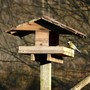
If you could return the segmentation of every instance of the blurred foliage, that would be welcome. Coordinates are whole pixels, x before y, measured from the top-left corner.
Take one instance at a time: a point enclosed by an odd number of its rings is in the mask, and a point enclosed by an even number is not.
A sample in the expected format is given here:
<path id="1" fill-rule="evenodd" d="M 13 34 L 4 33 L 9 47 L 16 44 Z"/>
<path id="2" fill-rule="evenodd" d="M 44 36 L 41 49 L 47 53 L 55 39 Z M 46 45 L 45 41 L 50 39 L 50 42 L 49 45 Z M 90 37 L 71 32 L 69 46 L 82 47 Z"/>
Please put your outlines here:
<path id="1" fill-rule="evenodd" d="M 4 31 L 8 30 L 13 27 L 17 26 L 17 25 L 41 16 L 43 15 L 47 15 L 59 21 L 64 24 L 69 26 L 82 32 L 86 34 L 87 34 L 87 39 L 83 39 L 76 37 L 72 35 L 60 35 L 59 40 L 59 45 L 67 46 L 68 47 L 67 43 L 69 40 L 73 41 L 76 45 L 81 51 L 82 53 L 75 52 L 75 56 L 74 58 L 66 57 L 64 59 L 64 63 L 63 65 L 55 63 L 53 63 L 52 70 L 53 70 L 52 75 L 52 90 L 67 90 L 74 86 L 75 85 L 81 80 L 87 76 L 90 75 L 90 30 L 90 1 L 88 0 L 0 0 L 0 41 L 1 39 L 0 46 L 0 90 L 39 90 L 39 63 L 30 61 L 30 56 L 28 55 L 21 55 L 17 53 L 18 51 L 18 46 L 23 45 L 28 45 L 32 46 L 35 45 L 34 39 L 35 37 L 33 34 L 31 35 L 26 36 L 22 38 L 16 37 L 13 36 L 5 33 Z M 86 85 L 88 86 L 82 89 L 84 90 L 89 90 L 90 86 L 90 85 Z"/>

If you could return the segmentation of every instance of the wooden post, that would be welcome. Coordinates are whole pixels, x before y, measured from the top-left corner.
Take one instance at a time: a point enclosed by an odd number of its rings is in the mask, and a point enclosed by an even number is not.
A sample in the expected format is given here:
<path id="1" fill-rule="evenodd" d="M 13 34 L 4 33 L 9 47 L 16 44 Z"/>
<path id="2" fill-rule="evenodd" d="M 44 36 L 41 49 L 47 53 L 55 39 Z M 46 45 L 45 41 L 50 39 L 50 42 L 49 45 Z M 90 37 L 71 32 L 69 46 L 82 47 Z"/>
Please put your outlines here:
<path id="1" fill-rule="evenodd" d="M 40 90 L 51 90 L 51 62 L 45 62 L 47 63 L 42 64 L 44 63 L 41 63 L 40 68 Z"/>
<path id="2" fill-rule="evenodd" d="M 40 90 L 51 90 L 51 62 L 50 62 L 46 60 L 40 60 Z M 38 46 L 49 46 L 49 32 L 44 32 L 46 31 L 41 32 L 43 31 L 39 32 L 41 31 L 35 33 L 36 36 L 35 37 L 35 45 Z M 39 55 L 41 56 L 40 59 L 47 59 L 47 55 Z M 46 57 L 45 58 L 45 56 L 46 56 Z"/>

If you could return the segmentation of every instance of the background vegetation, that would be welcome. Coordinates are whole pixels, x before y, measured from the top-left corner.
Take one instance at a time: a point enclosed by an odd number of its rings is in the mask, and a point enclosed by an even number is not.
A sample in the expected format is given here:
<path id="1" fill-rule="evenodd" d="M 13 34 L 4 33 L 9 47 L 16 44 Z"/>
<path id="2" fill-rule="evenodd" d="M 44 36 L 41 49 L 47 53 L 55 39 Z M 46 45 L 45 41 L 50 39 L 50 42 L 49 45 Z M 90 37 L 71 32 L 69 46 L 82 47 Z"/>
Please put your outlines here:
<path id="1" fill-rule="evenodd" d="M 68 40 L 72 40 L 78 47 L 82 52 L 82 54 L 75 52 L 75 57 L 73 58 L 65 58 L 64 63 L 64 64 L 60 65 L 62 64 L 53 63 L 52 70 L 52 90 L 68 90 L 75 85 L 81 80 L 87 76 L 90 75 L 90 1 L 88 0 L 0 0 L 0 90 L 39 90 L 39 63 L 30 61 L 30 56 L 25 55 L 21 55 L 17 53 L 19 44 L 20 45 L 34 45 L 34 35 L 29 35 L 22 38 L 12 36 L 4 32 L 5 31 L 17 25 L 41 16 L 43 15 L 47 15 L 57 20 L 58 21 L 86 34 L 87 34 L 87 39 L 80 39 L 76 37 L 66 36 L 60 36 L 60 45 L 64 45 L 67 46 L 67 44 Z M 83 88 L 83 90 L 89 90 L 90 86 L 90 84 Z"/>

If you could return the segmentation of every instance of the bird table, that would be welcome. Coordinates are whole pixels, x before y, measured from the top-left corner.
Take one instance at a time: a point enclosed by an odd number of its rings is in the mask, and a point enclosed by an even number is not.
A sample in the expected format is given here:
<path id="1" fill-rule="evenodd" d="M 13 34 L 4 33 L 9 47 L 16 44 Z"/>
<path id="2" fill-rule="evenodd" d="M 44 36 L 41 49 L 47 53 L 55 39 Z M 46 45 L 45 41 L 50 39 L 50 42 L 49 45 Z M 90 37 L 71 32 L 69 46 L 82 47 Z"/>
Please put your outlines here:
<path id="1" fill-rule="evenodd" d="M 55 20 L 54 19 L 47 16 L 43 16 L 43 17 L 36 19 L 34 19 L 28 22 L 21 24 L 16 27 L 9 29 L 11 30 L 9 30 L 5 32 L 9 33 L 13 35 L 18 35 L 16 36 L 22 37 L 32 33 L 36 34 L 35 35 L 35 46 L 19 46 L 19 48 L 18 53 L 27 54 L 31 54 L 31 60 L 40 62 L 40 90 L 51 90 L 51 72 L 52 62 L 54 62 L 58 63 L 63 64 L 62 56 L 63 57 L 74 57 L 74 50 L 66 47 L 64 46 L 59 46 L 59 34 L 68 34 L 72 35 L 71 34 L 81 37 L 86 37 L 86 35 L 76 30 L 61 23 Z"/>

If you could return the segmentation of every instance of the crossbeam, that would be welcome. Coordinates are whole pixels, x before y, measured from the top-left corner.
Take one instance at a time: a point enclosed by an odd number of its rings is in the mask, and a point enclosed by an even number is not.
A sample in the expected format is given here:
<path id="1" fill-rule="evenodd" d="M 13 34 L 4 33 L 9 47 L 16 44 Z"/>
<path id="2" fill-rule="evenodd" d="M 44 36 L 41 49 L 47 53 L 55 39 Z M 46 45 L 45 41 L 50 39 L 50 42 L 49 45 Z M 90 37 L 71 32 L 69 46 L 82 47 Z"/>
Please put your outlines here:
<path id="1" fill-rule="evenodd" d="M 62 54 L 62 55 L 74 57 L 74 50 L 63 46 L 19 46 L 19 53 L 23 53 L 26 54 L 24 53 L 29 54 Z"/>

